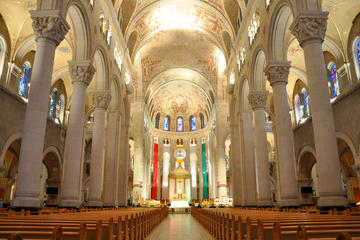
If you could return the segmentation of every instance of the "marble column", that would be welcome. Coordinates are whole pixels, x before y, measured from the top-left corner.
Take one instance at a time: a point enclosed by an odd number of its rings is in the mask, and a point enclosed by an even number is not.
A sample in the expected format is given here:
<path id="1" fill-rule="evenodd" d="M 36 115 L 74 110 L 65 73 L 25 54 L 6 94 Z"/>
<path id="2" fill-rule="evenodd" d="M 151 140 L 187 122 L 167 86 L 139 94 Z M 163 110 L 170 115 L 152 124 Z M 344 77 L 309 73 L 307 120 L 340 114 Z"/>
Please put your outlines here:
<path id="1" fill-rule="evenodd" d="M 254 147 L 254 142 L 253 135 L 254 135 L 252 123 L 252 111 L 244 111 L 240 113 L 240 117 L 242 142 L 242 150 L 243 148 L 242 154 L 241 165 L 243 181 L 243 185 L 242 192 L 243 190 L 242 199 L 242 206 L 257 206 L 256 183 L 255 156 Z"/>
<path id="2" fill-rule="evenodd" d="M 341 185 L 340 168 L 340 162 L 338 152 L 333 115 L 328 86 L 328 70 L 326 69 L 322 47 L 322 43 L 324 39 L 327 25 L 327 12 L 321 12 L 317 13 L 304 13 L 296 17 L 291 27 L 291 31 L 298 40 L 304 51 L 305 63 L 308 81 L 312 120 L 315 144 L 317 165 L 317 172 L 319 176 L 319 193 L 320 197 L 318 203 L 318 207 L 329 207 L 344 206 L 348 204 Z"/>
<path id="3" fill-rule="evenodd" d="M 60 205 L 64 207 L 79 207 L 81 203 L 80 199 L 80 195 L 82 175 L 83 159 L 83 138 L 84 118 L 86 95 L 86 90 L 92 79 L 95 70 L 90 61 L 85 60 L 81 61 L 73 61 L 69 62 L 69 70 L 72 78 L 73 88 L 72 98 L 70 104 L 71 108 L 69 116 L 69 120 L 65 145 L 63 173 L 61 199 Z"/>
<path id="4" fill-rule="evenodd" d="M 217 150 L 216 148 L 217 160 L 216 168 L 217 172 L 217 179 L 218 197 L 221 199 L 225 199 L 228 197 L 227 194 L 227 189 L 226 172 L 225 153 L 225 146 L 223 142 L 217 141 Z"/>
<path id="5" fill-rule="evenodd" d="M 197 154 L 197 147 L 196 143 L 194 139 L 192 139 L 190 145 L 190 155 L 189 153 L 190 160 L 190 164 L 191 182 L 191 198 L 194 199 L 198 199 L 197 192 L 197 159 L 198 161 Z"/>
<path id="6" fill-rule="evenodd" d="M 118 184 L 118 206 L 124 207 L 127 206 L 128 196 L 128 175 L 130 167 L 129 142 L 129 123 L 130 119 L 129 114 L 127 111 L 125 114 L 125 118 L 122 119 L 121 130 L 121 138 L 120 142 L 121 146 L 121 155 L 118 164 L 118 177 L 119 175 Z"/>
<path id="7" fill-rule="evenodd" d="M 165 200 L 169 200 L 169 184 L 168 177 L 170 169 L 170 143 L 168 139 L 166 139 L 164 140 L 163 149 L 163 170 L 162 189 L 162 199 Z"/>
<path id="8" fill-rule="evenodd" d="M 290 65 L 290 62 L 270 62 L 270 63 L 265 70 L 268 80 L 273 90 L 273 95 L 275 116 L 276 136 L 278 162 L 277 162 L 279 177 L 279 184 L 278 188 L 279 194 L 279 200 L 278 204 L 282 207 L 291 206 L 298 206 L 299 204 L 298 193 L 296 184 L 295 165 L 293 146 L 293 141 L 291 124 L 286 86 L 288 81 L 288 77 Z"/>
<path id="9" fill-rule="evenodd" d="M 241 159 L 240 152 L 241 154 L 240 137 L 239 139 L 240 134 L 240 130 L 239 126 L 238 121 L 232 120 L 230 125 L 231 131 L 231 153 L 230 162 L 232 174 L 231 176 L 232 180 L 232 185 L 233 185 L 232 189 L 233 193 L 233 205 L 237 207 L 241 206 L 242 204 L 242 193 L 243 183 L 241 173 L 242 172 L 241 167 Z"/>
<path id="10" fill-rule="evenodd" d="M 143 133 L 144 125 L 144 103 L 140 102 L 132 103 L 132 110 L 134 125 L 135 146 L 134 147 L 134 166 L 133 189 L 133 198 L 136 204 L 140 204 L 145 192 L 146 192 L 145 172 L 144 164 L 145 166 L 144 155 L 145 151 L 144 146 L 144 131 Z"/>
<path id="11" fill-rule="evenodd" d="M 266 103 L 268 92 L 266 91 L 251 91 L 248 96 L 249 102 L 253 109 L 255 121 L 255 144 L 257 175 L 257 184 L 258 188 L 257 201 L 258 206 L 272 206 L 271 200 L 270 181 L 269 170 L 270 166 L 268 156 L 268 150 L 266 133 L 265 128 L 265 113 Z"/>
<path id="12" fill-rule="evenodd" d="M 56 48 L 64 38 L 69 28 L 69 26 L 64 18 L 58 10 L 37 10 L 35 11 L 30 11 L 33 22 L 32 25 L 35 33 L 37 45 L 31 79 L 31 88 L 26 109 L 24 123 L 18 170 L 17 186 L 14 199 L 11 203 L 12 207 L 19 207 L 40 208 L 40 194 L 39 190 L 42 159 L 43 159 L 43 152 L 45 132 L 48 113 L 49 96 L 55 53 Z"/>
<path id="13" fill-rule="evenodd" d="M 120 140 L 120 136 L 121 117 L 120 110 L 110 109 L 106 112 L 108 117 L 106 131 L 105 161 L 104 172 L 104 183 L 103 187 L 104 191 L 104 199 L 103 206 L 113 207 L 117 205 L 118 183 L 118 174 L 119 150 L 120 145 L 119 140 Z"/>
<path id="14" fill-rule="evenodd" d="M 93 207 L 100 207 L 103 205 L 102 200 L 102 184 L 103 186 L 104 161 L 105 123 L 106 111 L 111 100 L 111 96 L 109 92 L 100 90 L 92 93 L 93 103 L 95 107 L 94 114 L 94 123 L 92 141 L 91 160 L 90 165 L 89 196 L 87 205 Z"/>

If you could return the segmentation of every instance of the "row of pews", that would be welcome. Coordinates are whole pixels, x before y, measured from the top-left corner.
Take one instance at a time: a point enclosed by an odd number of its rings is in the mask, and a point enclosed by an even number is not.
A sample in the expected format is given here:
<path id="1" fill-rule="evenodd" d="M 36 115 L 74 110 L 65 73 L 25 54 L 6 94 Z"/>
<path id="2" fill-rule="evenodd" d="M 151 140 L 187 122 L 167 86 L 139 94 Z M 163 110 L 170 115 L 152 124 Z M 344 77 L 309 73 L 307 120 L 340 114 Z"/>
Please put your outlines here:
<path id="1" fill-rule="evenodd" d="M 41 239 L 64 240 L 144 240 L 149 234 L 168 214 L 168 208 L 128 208 L 126 209 L 88 209 L 76 210 L 72 209 L 68 210 L 64 209 L 47 209 L 41 210 L 35 214 L 31 214 L 30 211 L 25 211 L 17 212 L 10 210 L 6 212 L 3 210 L 0 211 L 0 240 L 16 240 Z"/>
<path id="2" fill-rule="evenodd" d="M 192 208 L 191 213 L 217 240 L 252 240 L 254 239 L 261 240 L 326 240 L 345 239 L 360 240 L 360 216 L 351 215 L 350 210 L 340 211 L 335 209 L 326 214 L 321 214 L 318 209 L 283 209 L 282 211 L 271 209 L 248 209 L 238 208 L 216 209 L 211 209 Z"/>

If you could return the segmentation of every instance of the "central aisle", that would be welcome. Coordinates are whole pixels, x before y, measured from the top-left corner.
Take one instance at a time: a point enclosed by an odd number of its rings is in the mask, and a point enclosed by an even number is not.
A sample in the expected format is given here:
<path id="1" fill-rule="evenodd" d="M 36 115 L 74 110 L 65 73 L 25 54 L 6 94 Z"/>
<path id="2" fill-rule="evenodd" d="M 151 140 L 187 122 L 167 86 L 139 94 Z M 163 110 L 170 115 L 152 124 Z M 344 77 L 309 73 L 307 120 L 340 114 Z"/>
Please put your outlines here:
<path id="1" fill-rule="evenodd" d="M 170 214 L 167 218 L 163 220 L 159 226 L 155 228 L 153 232 L 149 236 L 146 240 L 206 240 L 210 240 L 215 239 L 189 214 Z"/>

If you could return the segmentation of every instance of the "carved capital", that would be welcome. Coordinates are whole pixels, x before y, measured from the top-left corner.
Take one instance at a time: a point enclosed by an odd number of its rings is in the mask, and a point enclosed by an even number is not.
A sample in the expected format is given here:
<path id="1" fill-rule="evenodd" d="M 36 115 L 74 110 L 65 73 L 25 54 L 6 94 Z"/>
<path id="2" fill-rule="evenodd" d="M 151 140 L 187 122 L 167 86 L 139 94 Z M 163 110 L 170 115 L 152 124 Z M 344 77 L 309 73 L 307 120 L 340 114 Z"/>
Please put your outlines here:
<path id="1" fill-rule="evenodd" d="M 265 73 L 269 82 L 272 87 L 273 84 L 280 83 L 287 84 L 288 80 L 289 71 L 290 67 L 290 62 L 270 62 L 267 66 L 265 70 Z"/>
<path id="2" fill-rule="evenodd" d="M 96 91 L 92 93 L 92 97 L 95 108 L 100 108 L 107 109 L 111 100 L 111 94 L 107 91 Z"/>
<path id="3" fill-rule="evenodd" d="M 310 40 L 318 40 L 322 42 L 324 40 L 326 31 L 327 25 L 328 12 L 323 12 L 319 13 L 304 13 L 297 16 L 294 20 L 290 28 L 292 33 L 297 39 L 302 47 L 304 43 Z"/>
<path id="4" fill-rule="evenodd" d="M 31 17 L 33 21 L 32 26 L 36 36 L 36 39 L 43 38 L 49 39 L 54 42 L 58 46 L 64 39 L 66 34 L 70 28 L 64 17 L 61 14 L 59 10 L 34 10 L 30 11 Z"/>
<path id="5" fill-rule="evenodd" d="M 249 103 L 252 107 L 254 110 L 259 108 L 263 108 L 263 110 L 266 106 L 266 104 L 268 93 L 267 91 L 251 91 L 248 96 Z"/>
<path id="6" fill-rule="evenodd" d="M 86 61 L 70 61 L 69 64 L 69 69 L 72 79 L 72 83 L 79 82 L 83 83 L 87 86 L 89 85 L 92 79 L 95 72 L 95 68 L 93 66 L 90 61 L 84 60 Z"/>

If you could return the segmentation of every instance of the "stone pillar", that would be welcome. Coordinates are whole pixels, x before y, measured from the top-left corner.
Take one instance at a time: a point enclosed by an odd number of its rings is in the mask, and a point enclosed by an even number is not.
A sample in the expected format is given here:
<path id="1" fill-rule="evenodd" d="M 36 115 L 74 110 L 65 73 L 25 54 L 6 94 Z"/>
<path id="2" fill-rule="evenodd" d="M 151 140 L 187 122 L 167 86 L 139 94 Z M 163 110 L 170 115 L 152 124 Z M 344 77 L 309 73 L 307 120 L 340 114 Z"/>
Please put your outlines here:
<path id="1" fill-rule="evenodd" d="M 107 113 L 108 118 L 106 132 L 105 160 L 104 177 L 104 183 L 103 187 L 104 189 L 104 201 L 103 205 L 106 206 L 113 207 L 117 205 L 118 183 L 118 166 L 120 154 L 119 153 L 120 141 L 119 143 L 120 137 L 121 117 L 120 110 L 114 110 L 110 109 Z"/>
<path id="2" fill-rule="evenodd" d="M 341 185 L 340 168 L 340 162 L 338 152 L 333 115 L 328 86 L 328 71 L 325 65 L 322 47 L 322 43 L 324 39 L 327 25 L 327 12 L 320 12 L 318 13 L 304 13 L 296 17 L 291 27 L 291 31 L 298 40 L 304 51 L 305 62 L 308 81 L 312 119 L 317 161 L 317 172 L 319 176 L 319 193 L 320 197 L 318 201 L 318 207 L 329 207 L 344 206 L 348 204 Z"/>
<path id="3" fill-rule="evenodd" d="M 134 150 L 134 166 L 133 189 L 133 198 L 136 204 L 141 203 L 143 195 L 143 191 L 146 191 L 145 186 L 146 188 L 144 169 L 144 150 L 145 152 L 144 145 L 144 135 L 143 131 L 144 127 L 144 113 L 143 111 L 144 107 L 144 103 L 138 102 L 132 104 L 132 111 L 134 123 L 134 132 L 135 140 L 134 138 L 135 143 Z"/>
<path id="4" fill-rule="evenodd" d="M 226 173 L 225 154 L 225 146 L 223 142 L 217 141 L 217 162 L 216 166 L 217 174 L 217 181 L 218 193 L 218 197 L 221 199 L 225 199 L 228 197 L 227 194 L 227 188 Z"/>
<path id="5" fill-rule="evenodd" d="M 241 119 L 242 145 L 243 152 L 242 150 L 242 158 L 241 160 L 242 168 L 243 186 L 242 191 L 243 189 L 242 206 L 257 206 L 256 183 L 255 156 L 254 145 L 252 119 L 252 112 L 248 111 L 240 112 Z"/>
<path id="6" fill-rule="evenodd" d="M 231 129 L 231 155 L 230 162 L 232 174 L 231 177 L 232 177 L 233 193 L 233 205 L 237 207 L 241 206 L 242 204 L 242 195 L 243 183 L 241 173 L 242 172 L 241 165 L 241 157 L 240 155 L 241 151 L 240 140 L 239 135 L 240 137 L 240 131 L 239 124 L 234 120 L 233 119 L 230 127 Z"/>
<path id="7" fill-rule="evenodd" d="M 49 94 L 53 69 L 55 50 L 56 48 L 64 38 L 69 28 L 64 18 L 58 10 L 38 10 L 30 12 L 33 21 L 32 25 L 36 36 L 36 41 L 37 45 L 31 79 L 31 90 L 29 93 L 28 103 L 26 109 L 23 132 L 18 169 L 18 173 L 17 186 L 13 202 L 11 203 L 12 207 L 20 207 L 39 208 L 40 204 L 39 187 L 40 183 L 41 165 L 43 157 L 43 152 L 45 132 L 48 113 Z"/>
<path id="8" fill-rule="evenodd" d="M 194 199 L 198 199 L 197 192 L 197 159 L 197 147 L 196 143 L 194 139 L 192 139 L 190 145 L 190 155 L 189 153 L 190 160 L 190 164 L 191 182 L 191 198 Z"/>
<path id="9" fill-rule="evenodd" d="M 69 117 L 69 121 L 66 139 L 65 142 L 65 148 L 63 172 L 61 199 L 60 205 L 64 207 L 79 207 L 81 203 L 80 200 L 80 195 L 82 176 L 81 176 L 83 164 L 82 158 L 83 146 L 84 118 L 86 91 L 87 87 L 91 81 L 95 70 L 90 61 L 73 61 L 69 62 L 69 70 L 72 78 L 73 88 L 72 98 L 70 103 L 71 109 Z"/>
<path id="10" fill-rule="evenodd" d="M 97 91 L 92 94 L 93 100 L 93 104 L 95 105 L 94 116 L 94 124 L 93 131 L 91 156 L 90 169 L 89 192 L 89 199 L 87 205 L 93 207 L 102 207 L 102 191 L 103 177 L 104 155 L 105 123 L 105 119 L 106 111 L 111 99 L 110 93 L 106 91 Z"/>
<path id="11" fill-rule="evenodd" d="M 273 89 L 273 95 L 275 116 L 276 136 L 278 162 L 277 164 L 279 171 L 279 185 L 278 189 L 279 193 L 279 204 L 281 207 L 290 206 L 298 206 L 299 204 L 298 193 L 296 185 L 295 164 L 293 148 L 293 141 L 291 124 L 286 86 L 288 81 L 288 77 L 290 65 L 290 62 L 270 62 L 265 71 L 269 82 Z"/>
<path id="12" fill-rule="evenodd" d="M 265 128 L 265 113 L 266 103 L 268 92 L 266 91 L 251 91 L 248 96 L 249 102 L 252 107 L 254 112 L 255 132 L 255 144 L 257 175 L 258 195 L 257 200 L 258 206 L 272 206 L 271 200 L 270 181 L 269 170 L 270 166 L 268 156 L 268 150 L 266 133 Z"/>
<path id="13" fill-rule="evenodd" d="M 163 149 L 163 170 L 162 189 L 162 199 L 165 200 L 169 200 L 169 184 L 168 177 L 170 169 L 170 143 L 168 139 L 166 139 L 164 140 Z"/>
<path id="14" fill-rule="evenodd" d="M 122 119 L 121 132 L 121 138 L 120 142 L 121 146 L 121 153 L 120 151 L 121 156 L 118 162 L 118 206 L 124 207 L 127 206 L 128 196 L 128 173 L 130 168 L 129 164 L 130 162 L 129 147 L 129 120 L 130 122 L 129 112 L 125 112 L 125 118 Z"/>

